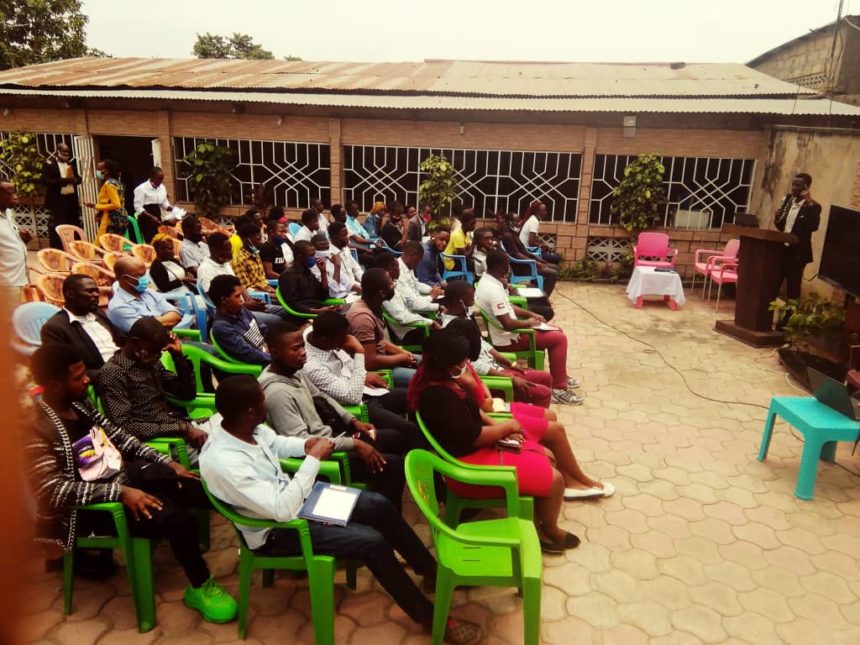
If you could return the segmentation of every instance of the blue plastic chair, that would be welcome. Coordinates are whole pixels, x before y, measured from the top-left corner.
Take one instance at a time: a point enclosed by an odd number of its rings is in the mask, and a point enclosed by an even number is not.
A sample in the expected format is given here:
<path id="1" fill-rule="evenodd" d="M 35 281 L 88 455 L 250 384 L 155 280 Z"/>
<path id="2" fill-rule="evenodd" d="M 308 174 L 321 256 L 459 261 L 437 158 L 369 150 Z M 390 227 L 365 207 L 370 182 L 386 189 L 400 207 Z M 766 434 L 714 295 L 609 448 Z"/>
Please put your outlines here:
<path id="1" fill-rule="evenodd" d="M 465 255 L 451 255 L 441 252 L 440 255 L 443 261 L 443 267 L 442 280 L 446 281 L 458 279 L 465 279 L 470 285 L 474 283 L 474 275 L 468 269 Z M 454 269 L 448 269 L 445 260 L 450 260 L 454 262 Z"/>
<path id="2" fill-rule="evenodd" d="M 288 223 L 288 231 L 291 236 L 295 237 L 301 229 L 301 224 L 296 222 L 292 221 Z"/>
<path id="3" fill-rule="evenodd" d="M 758 460 L 762 461 L 766 458 L 776 417 L 780 417 L 803 434 L 804 444 L 795 492 L 796 497 L 806 500 L 812 500 L 816 479 L 819 459 L 831 462 L 835 461 L 836 441 L 856 442 L 860 433 L 860 423 L 819 402 L 813 397 L 775 397 L 771 399 L 764 430 Z"/>
<path id="4" fill-rule="evenodd" d="M 47 302 L 29 302 L 20 305 L 13 310 L 12 317 L 12 323 L 15 334 L 22 343 L 12 339 L 11 343 L 14 349 L 23 355 L 30 356 L 41 346 L 40 330 L 47 320 L 61 309 Z"/>
<path id="5" fill-rule="evenodd" d="M 517 265 L 529 267 L 530 274 L 524 275 L 516 275 L 513 271 L 509 281 L 513 284 L 535 282 L 538 288 L 543 290 L 544 277 L 537 272 L 537 262 L 534 260 L 527 260 L 519 259 L 509 256 L 511 266 Z"/>
<path id="6" fill-rule="evenodd" d="M 208 329 L 207 312 L 198 308 L 196 300 L 193 293 L 169 292 L 160 294 L 168 300 L 173 301 L 180 310 L 183 316 L 181 321 L 174 328 L 174 330 L 191 330 L 194 325 L 199 333 L 201 342 L 208 342 Z M 189 337 L 185 333 L 184 336 Z"/>
<path id="7" fill-rule="evenodd" d="M 535 246 L 533 247 L 529 246 L 525 246 L 527 252 L 538 257 L 542 257 L 542 250 L 540 246 Z"/>
<path id="8" fill-rule="evenodd" d="M 378 242 L 381 247 L 386 251 L 396 256 L 401 256 L 403 252 L 392 248 L 381 238 L 380 238 Z"/>

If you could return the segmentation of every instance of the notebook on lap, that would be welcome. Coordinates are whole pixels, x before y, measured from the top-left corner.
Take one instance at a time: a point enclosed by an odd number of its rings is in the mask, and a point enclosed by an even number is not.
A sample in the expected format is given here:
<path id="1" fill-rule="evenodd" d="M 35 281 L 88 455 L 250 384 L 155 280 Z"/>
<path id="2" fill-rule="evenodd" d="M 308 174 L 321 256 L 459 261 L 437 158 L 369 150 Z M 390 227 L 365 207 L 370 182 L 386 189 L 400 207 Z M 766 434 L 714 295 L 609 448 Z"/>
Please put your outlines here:
<path id="1" fill-rule="evenodd" d="M 807 371 L 815 398 L 821 403 L 852 419 L 860 421 L 860 401 L 851 397 L 846 386 L 838 381 L 808 366 Z"/>

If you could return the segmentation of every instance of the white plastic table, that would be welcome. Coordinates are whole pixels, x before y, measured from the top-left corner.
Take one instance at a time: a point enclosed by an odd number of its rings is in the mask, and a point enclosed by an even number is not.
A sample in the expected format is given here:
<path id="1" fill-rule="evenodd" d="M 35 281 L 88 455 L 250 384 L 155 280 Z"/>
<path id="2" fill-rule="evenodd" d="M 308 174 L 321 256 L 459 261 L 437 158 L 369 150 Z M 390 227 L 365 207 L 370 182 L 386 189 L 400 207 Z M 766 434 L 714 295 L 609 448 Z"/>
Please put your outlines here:
<path id="1" fill-rule="evenodd" d="M 642 307 L 644 296 L 662 296 L 667 305 L 674 310 L 686 302 L 680 275 L 675 272 L 669 272 L 655 271 L 655 267 L 637 266 L 634 270 L 626 289 L 626 294 L 638 309 Z"/>

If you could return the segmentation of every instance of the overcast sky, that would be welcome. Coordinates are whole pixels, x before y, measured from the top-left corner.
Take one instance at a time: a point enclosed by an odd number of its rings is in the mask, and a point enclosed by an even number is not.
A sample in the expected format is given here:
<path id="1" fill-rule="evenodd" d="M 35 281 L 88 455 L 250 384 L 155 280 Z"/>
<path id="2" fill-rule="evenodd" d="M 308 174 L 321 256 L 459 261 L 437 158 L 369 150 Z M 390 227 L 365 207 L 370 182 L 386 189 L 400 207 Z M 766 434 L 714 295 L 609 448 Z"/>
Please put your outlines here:
<path id="1" fill-rule="evenodd" d="M 246 33 L 279 58 L 289 54 L 308 60 L 347 61 L 418 61 L 429 58 L 460 59 L 567 61 L 624 61 L 746 62 L 773 47 L 835 20 L 839 0 L 474 0 L 146 0 L 83 0 L 84 12 L 89 16 L 88 43 L 115 56 L 190 57 L 196 33 Z M 844 14 L 860 13 L 860 0 L 845 0 Z"/>

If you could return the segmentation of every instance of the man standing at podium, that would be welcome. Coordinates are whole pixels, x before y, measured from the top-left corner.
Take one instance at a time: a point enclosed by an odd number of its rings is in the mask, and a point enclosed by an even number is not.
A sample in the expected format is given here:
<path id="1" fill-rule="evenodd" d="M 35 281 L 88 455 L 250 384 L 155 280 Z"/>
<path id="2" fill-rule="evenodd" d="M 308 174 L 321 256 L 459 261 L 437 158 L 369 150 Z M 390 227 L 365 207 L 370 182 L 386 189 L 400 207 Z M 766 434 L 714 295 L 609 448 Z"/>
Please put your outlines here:
<path id="1" fill-rule="evenodd" d="M 795 235 L 799 239 L 796 244 L 786 245 L 781 271 L 780 287 L 785 280 L 787 299 L 799 299 L 801 294 L 801 285 L 805 267 L 813 258 L 811 242 L 811 234 L 819 228 L 820 220 L 821 206 L 811 198 L 809 190 L 812 183 L 812 177 L 806 173 L 797 173 L 792 181 L 790 193 L 786 195 L 780 207 L 775 214 L 774 224 L 781 231 Z M 783 330 L 790 314 L 786 313 L 777 325 L 777 329 Z"/>

